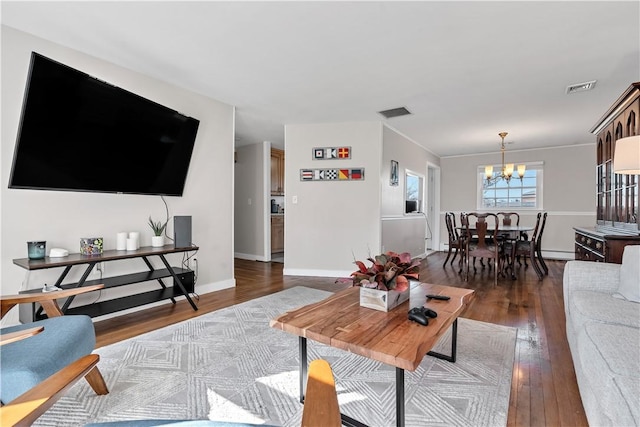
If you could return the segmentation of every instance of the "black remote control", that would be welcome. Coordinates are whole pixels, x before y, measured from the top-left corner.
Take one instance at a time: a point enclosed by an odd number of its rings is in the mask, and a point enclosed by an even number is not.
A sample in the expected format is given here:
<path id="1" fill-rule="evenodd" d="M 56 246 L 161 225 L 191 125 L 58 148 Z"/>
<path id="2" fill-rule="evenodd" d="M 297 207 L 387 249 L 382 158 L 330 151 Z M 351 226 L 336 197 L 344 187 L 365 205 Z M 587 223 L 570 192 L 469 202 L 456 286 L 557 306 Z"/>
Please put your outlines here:
<path id="1" fill-rule="evenodd" d="M 425 296 L 428 299 L 433 299 L 446 301 L 450 300 L 450 297 L 448 296 L 442 295 L 438 295 L 430 294 Z"/>

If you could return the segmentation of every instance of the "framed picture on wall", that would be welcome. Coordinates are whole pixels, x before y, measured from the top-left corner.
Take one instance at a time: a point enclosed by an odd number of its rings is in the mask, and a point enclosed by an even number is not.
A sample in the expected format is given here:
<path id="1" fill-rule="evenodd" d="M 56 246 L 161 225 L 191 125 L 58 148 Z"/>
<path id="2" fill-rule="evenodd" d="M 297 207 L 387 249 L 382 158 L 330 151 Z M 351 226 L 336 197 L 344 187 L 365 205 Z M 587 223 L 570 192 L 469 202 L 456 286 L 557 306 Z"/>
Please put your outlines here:
<path id="1" fill-rule="evenodd" d="M 398 184 L 398 162 L 394 160 L 391 160 L 390 177 L 390 185 L 393 186 L 397 186 Z"/>

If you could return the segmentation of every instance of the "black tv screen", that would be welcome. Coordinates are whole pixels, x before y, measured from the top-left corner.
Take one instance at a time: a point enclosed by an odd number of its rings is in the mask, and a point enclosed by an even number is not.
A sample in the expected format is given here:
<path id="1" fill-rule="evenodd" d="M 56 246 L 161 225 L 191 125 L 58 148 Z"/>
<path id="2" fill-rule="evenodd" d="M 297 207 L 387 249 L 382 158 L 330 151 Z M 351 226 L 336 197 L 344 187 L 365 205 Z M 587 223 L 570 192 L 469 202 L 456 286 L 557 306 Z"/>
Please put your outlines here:
<path id="1" fill-rule="evenodd" d="M 166 107 L 33 52 L 9 183 L 10 188 L 182 196 L 198 128 L 199 121 Z"/>

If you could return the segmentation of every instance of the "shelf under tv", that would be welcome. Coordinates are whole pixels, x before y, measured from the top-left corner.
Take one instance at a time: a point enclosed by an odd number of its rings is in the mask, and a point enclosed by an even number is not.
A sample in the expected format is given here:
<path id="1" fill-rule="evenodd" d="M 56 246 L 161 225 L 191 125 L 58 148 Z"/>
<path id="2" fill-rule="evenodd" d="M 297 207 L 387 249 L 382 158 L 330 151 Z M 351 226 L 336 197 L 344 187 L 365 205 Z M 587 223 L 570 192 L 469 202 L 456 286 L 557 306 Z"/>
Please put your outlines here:
<path id="1" fill-rule="evenodd" d="M 64 271 L 60 275 L 54 285 L 66 289 L 99 284 L 104 284 L 104 289 L 126 286 L 144 282 L 157 281 L 160 289 L 153 290 L 89 304 L 71 307 L 74 298 L 68 298 L 61 307 L 62 311 L 66 314 L 84 314 L 95 317 L 128 309 L 167 299 L 171 299 L 176 304 L 175 298 L 184 296 L 195 311 L 197 307 L 189 294 L 194 292 L 194 274 L 191 270 L 170 266 L 165 257 L 166 254 L 194 251 L 199 247 L 176 248 L 172 245 L 167 245 L 161 248 L 145 247 L 135 251 L 119 251 L 111 250 L 99 255 L 87 256 L 79 254 L 73 254 L 63 258 L 52 258 L 46 257 L 42 260 L 14 259 L 13 263 L 28 270 L 36 270 L 60 267 L 64 267 Z M 89 280 L 87 278 L 94 267 L 97 263 L 136 258 L 142 259 L 147 267 L 147 271 Z M 26 304 L 20 306 L 20 321 L 25 323 L 47 317 L 36 304 Z M 85 267 L 85 271 L 78 282 L 61 284 L 73 266 Z M 159 256 L 166 268 L 156 270 L 147 259 L 151 256 Z M 173 278 L 173 286 L 168 286 L 163 282 L 163 278 Z M 39 292 L 40 288 L 23 292 Z"/>

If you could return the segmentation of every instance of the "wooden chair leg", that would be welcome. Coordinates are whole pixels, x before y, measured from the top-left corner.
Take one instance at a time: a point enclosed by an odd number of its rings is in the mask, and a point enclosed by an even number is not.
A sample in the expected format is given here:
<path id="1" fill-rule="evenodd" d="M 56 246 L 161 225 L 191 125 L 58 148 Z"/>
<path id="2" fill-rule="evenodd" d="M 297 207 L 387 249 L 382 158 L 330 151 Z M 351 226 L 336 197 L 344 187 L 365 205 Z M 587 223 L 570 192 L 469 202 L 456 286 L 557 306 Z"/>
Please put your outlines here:
<path id="1" fill-rule="evenodd" d="M 465 257 L 463 268 L 464 270 L 464 281 L 468 281 L 469 279 L 469 261 L 468 257 Z"/>
<path id="2" fill-rule="evenodd" d="M 543 279 L 543 273 L 535 258 L 535 253 L 532 249 L 530 252 L 530 256 L 531 264 L 533 267 L 540 281 L 541 280 Z"/>
<path id="3" fill-rule="evenodd" d="M 445 268 L 448 260 L 451 255 L 452 251 L 452 247 L 450 243 L 449 246 L 449 248 L 447 256 L 443 264 L 443 268 Z"/>
<path id="4" fill-rule="evenodd" d="M 455 260 L 457 256 L 459 251 L 458 248 L 455 248 L 455 251 L 451 260 L 450 264 L 452 267 L 454 260 Z M 445 262 L 446 264 L 446 261 Z"/>
<path id="5" fill-rule="evenodd" d="M 548 268 L 542 256 L 540 247 L 537 247 L 536 249 L 537 259 L 540 265 L 544 271 L 545 275 L 548 275 Z"/>
<path id="6" fill-rule="evenodd" d="M 89 384 L 96 394 L 101 395 L 105 395 L 109 393 L 109 391 L 104 379 L 97 366 L 96 366 L 86 374 L 85 378 Z"/>

